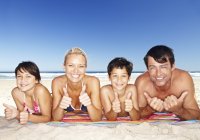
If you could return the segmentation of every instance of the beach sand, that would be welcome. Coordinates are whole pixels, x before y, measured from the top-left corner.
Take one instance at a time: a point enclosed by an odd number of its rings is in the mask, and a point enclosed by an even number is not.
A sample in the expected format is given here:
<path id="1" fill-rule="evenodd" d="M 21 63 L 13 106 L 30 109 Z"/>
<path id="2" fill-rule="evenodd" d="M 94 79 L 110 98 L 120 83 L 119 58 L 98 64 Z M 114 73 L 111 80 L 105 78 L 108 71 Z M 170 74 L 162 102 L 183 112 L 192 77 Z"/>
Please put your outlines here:
<path id="1" fill-rule="evenodd" d="M 22 139 L 35 140 L 43 140 L 41 139 L 56 140 L 65 139 L 69 140 L 73 139 L 78 140 L 102 140 L 106 139 L 113 140 L 145 140 L 149 139 L 160 140 L 170 139 L 179 140 L 196 140 L 200 139 L 200 121 L 187 121 L 183 123 L 178 124 L 174 124 L 165 121 L 161 122 L 125 123 L 109 123 L 96 124 L 92 123 L 62 123 L 56 122 L 35 124 L 31 123 L 24 125 L 20 125 L 17 120 L 13 120 L 7 121 L 4 117 L 4 108 L 2 104 L 5 103 L 15 106 L 14 102 L 11 96 L 11 92 L 12 88 L 16 86 L 15 80 L 5 80 L 1 79 L 0 82 L 1 87 L 0 88 L 0 140 L 10 140 L 17 139 L 24 140 Z M 200 105 L 200 77 L 193 77 L 195 85 L 196 94 L 196 98 L 199 105 Z M 41 82 L 51 91 L 51 79 L 45 79 Z M 102 86 L 109 83 L 108 79 L 105 77 L 100 77 L 101 85 Z M 134 83 L 136 77 L 132 77 L 129 83 Z"/>

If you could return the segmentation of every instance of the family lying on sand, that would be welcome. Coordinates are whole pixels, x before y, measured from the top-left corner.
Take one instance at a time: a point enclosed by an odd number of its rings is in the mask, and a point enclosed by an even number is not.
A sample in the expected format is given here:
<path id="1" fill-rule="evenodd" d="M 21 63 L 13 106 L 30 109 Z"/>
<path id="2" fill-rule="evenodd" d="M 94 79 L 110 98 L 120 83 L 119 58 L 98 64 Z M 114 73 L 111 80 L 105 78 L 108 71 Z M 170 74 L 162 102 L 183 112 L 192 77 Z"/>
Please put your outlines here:
<path id="1" fill-rule="evenodd" d="M 65 74 L 54 78 L 52 81 L 52 96 L 46 87 L 40 83 L 41 79 L 39 69 L 36 64 L 30 61 L 26 61 L 21 63 L 16 67 L 15 72 L 17 86 L 12 91 L 12 96 L 16 104 L 17 108 L 4 103 L 5 111 L 5 118 L 9 120 L 12 119 L 18 119 L 21 125 L 30 122 L 39 123 L 53 121 L 61 121 L 67 112 L 76 114 L 81 113 L 87 113 L 92 121 L 101 121 L 104 115 L 108 121 L 115 121 L 119 117 L 123 117 L 130 116 L 130 120 L 138 120 L 151 115 L 156 112 L 169 112 L 174 114 L 182 120 L 200 119 L 200 111 L 195 98 L 195 92 L 193 80 L 189 73 L 183 70 L 175 68 L 175 60 L 172 48 L 162 45 L 158 45 L 151 48 L 144 57 L 144 62 L 148 70 L 136 78 L 135 84 L 128 84 L 133 67 L 133 63 L 122 57 L 116 57 L 108 64 L 107 69 L 108 74 L 111 84 L 100 87 L 100 82 L 97 77 L 86 75 L 87 61 L 86 54 L 79 48 L 72 48 L 66 55 L 64 61 L 64 66 Z"/>

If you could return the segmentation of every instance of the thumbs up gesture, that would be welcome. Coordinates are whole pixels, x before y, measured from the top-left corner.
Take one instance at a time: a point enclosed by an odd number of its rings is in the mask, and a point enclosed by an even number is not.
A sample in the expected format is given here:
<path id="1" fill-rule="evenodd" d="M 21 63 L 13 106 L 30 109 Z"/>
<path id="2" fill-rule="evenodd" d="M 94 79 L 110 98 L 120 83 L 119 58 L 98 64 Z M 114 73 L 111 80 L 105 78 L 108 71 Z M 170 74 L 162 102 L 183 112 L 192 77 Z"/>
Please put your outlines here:
<path id="1" fill-rule="evenodd" d="M 125 110 L 126 112 L 130 112 L 131 111 L 133 107 L 133 103 L 131 99 L 132 94 L 130 91 L 127 95 L 126 99 L 125 100 Z"/>
<path id="2" fill-rule="evenodd" d="M 17 109 L 13 106 L 3 103 L 3 105 L 5 108 L 5 118 L 9 120 L 15 118 L 16 118 L 19 113 Z"/>
<path id="3" fill-rule="evenodd" d="M 149 106 L 155 110 L 160 112 L 163 111 L 164 107 L 163 104 L 164 102 L 160 99 L 156 97 L 153 97 L 153 98 L 149 96 L 149 94 L 145 92 L 144 91 L 144 96 L 145 96 L 149 105 Z"/>
<path id="4" fill-rule="evenodd" d="M 115 96 L 115 98 L 113 102 L 112 103 L 112 108 L 115 113 L 117 113 L 121 112 L 120 101 L 118 97 L 118 93 L 116 92 L 114 92 Z"/>
<path id="5" fill-rule="evenodd" d="M 164 101 L 164 106 L 165 110 L 172 112 L 174 112 L 181 108 L 183 104 L 184 100 L 188 93 L 186 90 L 185 93 L 184 91 L 178 99 L 176 96 L 172 95 L 167 97 Z"/>
<path id="6" fill-rule="evenodd" d="M 82 84 L 82 89 L 81 93 L 79 97 L 80 102 L 85 106 L 91 105 L 91 100 L 87 93 L 85 92 L 86 88 L 86 85 L 84 84 Z"/>
<path id="7" fill-rule="evenodd" d="M 27 111 L 28 107 L 27 109 L 27 106 L 25 106 L 23 111 L 21 112 L 20 113 L 20 124 L 26 124 L 28 122 L 29 114 Z"/>
<path id="8" fill-rule="evenodd" d="M 69 95 L 67 91 L 67 83 L 66 85 L 63 89 L 64 93 L 64 96 L 63 96 L 59 106 L 60 108 L 65 109 L 68 107 L 70 106 L 68 105 L 71 105 L 72 100 L 69 96 Z"/>

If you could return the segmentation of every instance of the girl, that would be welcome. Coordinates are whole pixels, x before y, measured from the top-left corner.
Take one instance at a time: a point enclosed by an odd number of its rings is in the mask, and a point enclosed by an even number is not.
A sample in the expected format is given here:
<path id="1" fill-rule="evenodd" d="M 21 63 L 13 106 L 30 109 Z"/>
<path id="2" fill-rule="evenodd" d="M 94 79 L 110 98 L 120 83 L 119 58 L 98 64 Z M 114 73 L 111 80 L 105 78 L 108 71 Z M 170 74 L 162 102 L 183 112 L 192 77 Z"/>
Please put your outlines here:
<path id="1" fill-rule="evenodd" d="M 12 91 L 12 96 L 14 100 L 17 107 L 17 110 L 15 107 L 5 104 L 4 103 L 5 109 L 5 115 L 6 119 L 14 119 L 14 118 L 18 119 L 21 124 L 26 124 L 28 121 L 36 123 L 47 122 L 51 120 L 51 96 L 47 88 L 43 86 L 40 82 L 41 79 L 39 70 L 36 64 L 32 62 L 28 61 L 26 61 L 21 63 L 16 67 L 15 72 L 17 87 L 15 87 Z"/>

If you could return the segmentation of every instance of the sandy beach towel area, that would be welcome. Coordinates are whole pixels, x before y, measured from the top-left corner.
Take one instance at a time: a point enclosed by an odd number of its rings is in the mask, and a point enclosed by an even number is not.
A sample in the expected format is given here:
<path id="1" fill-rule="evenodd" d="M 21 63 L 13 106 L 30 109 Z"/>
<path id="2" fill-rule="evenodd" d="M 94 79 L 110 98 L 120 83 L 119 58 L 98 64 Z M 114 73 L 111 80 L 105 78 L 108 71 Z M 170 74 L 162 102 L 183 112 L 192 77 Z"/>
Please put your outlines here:
<path id="1" fill-rule="evenodd" d="M 61 140 L 65 139 L 70 140 L 103 140 L 107 139 L 112 140 L 146 140 L 150 139 L 159 140 L 164 140 L 168 139 L 173 140 L 200 140 L 200 121 L 188 121 L 176 123 L 172 123 L 171 121 L 143 122 L 136 122 L 128 123 L 117 122 L 113 123 L 109 122 L 103 123 L 93 123 L 89 122 L 83 123 L 71 123 L 61 122 L 39 123 L 40 124 L 29 123 L 25 125 L 20 125 L 17 120 L 7 121 L 4 117 L 4 108 L 1 103 L 7 103 L 15 106 L 10 93 L 12 89 L 15 85 L 15 80 L 2 80 L 1 78 L 0 83 L 1 86 L 0 91 L 0 140 L 12 140 L 16 139 L 25 140 L 47 140 Z M 196 92 L 196 97 L 199 104 L 200 82 L 200 77 L 194 77 L 195 86 Z M 51 79 L 41 81 L 51 91 Z M 108 81 L 107 78 L 101 79 L 101 85 L 107 84 Z M 132 78 L 131 82 L 134 82 L 134 78 Z"/>

